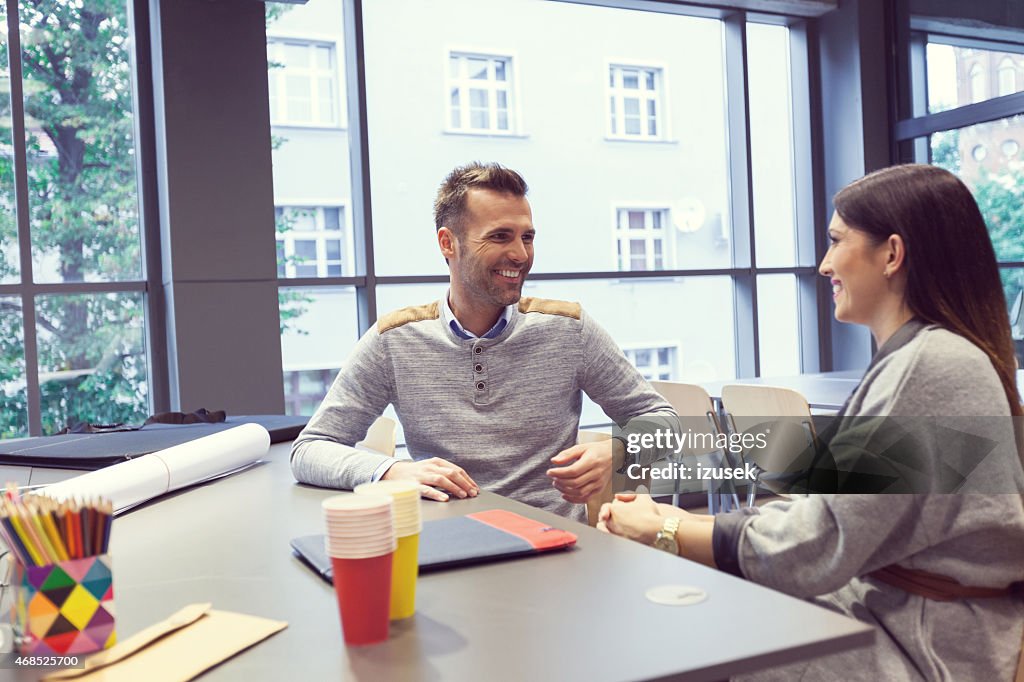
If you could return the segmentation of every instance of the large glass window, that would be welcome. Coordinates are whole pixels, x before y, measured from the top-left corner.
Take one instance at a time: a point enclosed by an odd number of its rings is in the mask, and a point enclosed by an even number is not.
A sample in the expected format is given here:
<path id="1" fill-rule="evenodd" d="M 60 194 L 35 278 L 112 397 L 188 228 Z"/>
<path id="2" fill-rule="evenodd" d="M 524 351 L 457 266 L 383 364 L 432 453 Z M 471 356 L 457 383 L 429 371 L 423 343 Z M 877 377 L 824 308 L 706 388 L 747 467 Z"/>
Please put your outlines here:
<path id="1" fill-rule="evenodd" d="M 763 275 L 758 278 L 758 298 L 760 370 L 762 376 L 791 376 L 801 373 L 797 281 L 795 275 L 778 275 Z"/>
<path id="2" fill-rule="evenodd" d="M 1024 41 L 991 43 L 968 28 L 959 27 L 960 34 L 952 30 L 946 35 L 917 34 L 915 40 L 927 44 L 922 58 L 914 58 L 918 53 L 911 50 L 911 77 L 926 84 L 928 114 L 908 122 L 929 132 L 928 137 L 916 138 L 906 133 L 903 140 L 911 144 L 916 161 L 933 163 L 958 175 L 973 193 L 984 217 L 1000 267 L 1000 272 L 1019 362 L 1024 363 L 1024 317 L 1020 312 L 1024 289 L 1024 162 L 1021 147 L 1024 143 L 1024 102 L 1009 109 L 1018 113 L 995 120 L 986 120 L 987 112 L 971 111 L 968 105 L 996 97 L 1006 97 L 1024 91 Z M 934 119 L 929 114 L 946 111 L 942 130 L 929 125 Z"/>
<path id="3" fill-rule="evenodd" d="M 530 197 L 537 234 L 534 273 L 619 271 L 615 208 L 670 208 L 674 237 L 663 256 L 664 268 L 727 268 L 733 265 L 722 22 L 712 19 L 534 0 L 415 2 L 408 0 L 377 0 L 363 4 L 370 174 L 376 272 L 380 276 L 447 275 L 444 261 L 438 253 L 431 212 L 435 191 L 448 170 L 472 160 L 496 161 L 520 171 L 531 187 Z M 493 101 L 499 65 L 510 58 L 507 79 L 514 79 L 522 122 L 509 124 L 519 135 L 464 136 L 443 134 L 451 127 L 451 100 L 435 93 L 448 92 L 453 71 L 466 76 L 459 88 L 460 119 L 470 125 L 470 92 L 475 85 Z M 616 108 L 617 134 L 610 135 L 612 102 Z M 423 115 L 409 116 L 409 102 L 418 102 Z M 420 55 L 417 69 L 408 69 L 409 54 Z M 447 108 L 429 116 L 434 102 Z M 394 50 L 397 39 L 406 49 Z"/>
<path id="4" fill-rule="evenodd" d="M 928 41 L 926 49 L 928 113 L 935 113 L 968 104 L 1024 91 L 1024 46 L 1017 52 L 1008 52 L 1003 49 L 982 49 L 974 41 L 969 46 L 957 45 L 955 39 L 943 38 L 943 42 Z"/>
<path id="5" fill-rule="evenodd" d="M 0 347 L 0 381 L 6 421 L 21 425 L 0 424 L 0 434 L 23 433 L 26 422 L 32 434 L 51 433 L 71 422 L 137 421 L 149 413 L 148 367 L 143 332 L 145 308 L 133 100 L 132 40 L 125 2 L 87 3 L 41 3 L 22 1 L 18 5 L 21 78 L 15 83 L 6 75 L 0 105 L 5 113 L 0 125 L 0 225 L 0 282 L 13 297 L 3 299 L 5 338 Z M 12 139 L 11 97 L 21 97 L 24 108 L 25 145 Z M 19 260 L 17 216 L 27 219 L 30 248 L 30 261 Z M 27 178 L 26 192 L 16 201 L 11 186 L 15 168 L 23 164 Z M 33 334 L 26 338 L 19 318 L 27 300 Z M 11 43 L 5 38 L 0 49 L 0 63 L 6 71 Z M 29 387 L 25 364 L 38 367 L 38 381 Z"/>
<path id="6" fill-rule="evenodd" d="M 322 399 L 334 378 L 357 341 L 356 312 L 356 295 L 353 287 L 332 287 L 298 288 L 289 287 L 279 289 L 282 351 L 286 408 L 287 414 L 311 415 Z"/>
<path id="7" fill-rule="evenodd" d="M 795 276 L 809 274 L 796 258 L 797 235 L 812 225 L 798 225 L 794 198 L 798 165 L 793 105 L 791 27 L 748 25 L 749 56 L 728 40 L 725 21 L 682 14 L 676 6 L 665 13 L 538 0 L 448 0 L 430 3 L 407 0 L 362 2 L 363 48 L 359 64 L 365 75 L 365 159 L 369 189 L 371 231 L 363 238 L 362 202 L 352 200 L 349 151 L 346 131 L 274 126 L 274 166 L 286 397 L 291 411 L 306 411 L 344 361 L 348 345 L 335 343 L 335 335 L 351 339 L 388 310 L 435 301 L 447 290 L 447 267 L 438 250 L 431 209 L 438 185 L 452 168 L 474 160 L 500 162 L 526 177 L 537 235 L 533 271 L 523 295 L 578 301 L 609 332 L 645 377 L 700 382 L 754 375 L 759 358 L 773 367 L 801 359 L 792 337 L 806 321 L 796 313 Z M 310 0 L 307 4 L 275 12 L 268 30 L 272 40 L 335 44 L 339 73 L 344 73 L 341 0 Z M 751 287 L 761 281 L 749 255 L 755 252 L 789 288 L 794 303 L 781 314 L 761 314 L 751 306 Z M 730 149 L 752 149 L 754 204 L 742 205 L 749 190 Z M 746 66 L 749 94 L 727 86 L 727 57 Z M 777 346 L 759 353 L 750 330 L 779 324 L 784 341 L 762 331 Z M 583 424 L 608 423 L 599 408 L 586 404 Z M 750 140 L 747 126 L 729 124 L 750 104 Z M 277 83 L 286 67 L 271 60 L 270 70 Z M 775 301 L 771 278 L 761 306 Z M 343 206 L 336 225 L 326 210 Z M 754 235 L 747 234 L 747 218 L 756 214 Z M 328 254 L 330 239 L 341 249 Z"/>
<path id="8" fill-rule="evenodd" d="M 65 422 L 116 423 L 141 423 L 149 413 L 148 374 L 144 339 L 145 317 L 141 294 L 69 294 L 40 296 L 36 298 L 39 369 L 43 431 L 48 434 L 63 429 Z M 55 319 L 63 320 L 63 327 L 52 324 Z"/>
<path id="9" fill-rule="evenodd" d="M 793 137 L 790 111 L 792 99 L 789 78 L 790 69 L 788 31 L 784 26 L 749 24 L 748 28 L 749 80 L 749 96 L 754 219 L 757 232 L 756 247 L 756 260 L 759 267 L 780 267 L 797 265 L 797 258 L 794 189 Z"/>
<path id="10" fill-rule="evenodd" d="M 356 290 L 345 279 L 357 274 L 351 208 L 350 156 L 344 88 L 344 21 L 342 0 L 311 0 L 303 5 L 267 4 L 268 55 L 277 255 L 284 388 L 287 414 L 312 415 L 358 337 Z M 289 280 L 323 280 L 323 287 L 293 286 Z"/>

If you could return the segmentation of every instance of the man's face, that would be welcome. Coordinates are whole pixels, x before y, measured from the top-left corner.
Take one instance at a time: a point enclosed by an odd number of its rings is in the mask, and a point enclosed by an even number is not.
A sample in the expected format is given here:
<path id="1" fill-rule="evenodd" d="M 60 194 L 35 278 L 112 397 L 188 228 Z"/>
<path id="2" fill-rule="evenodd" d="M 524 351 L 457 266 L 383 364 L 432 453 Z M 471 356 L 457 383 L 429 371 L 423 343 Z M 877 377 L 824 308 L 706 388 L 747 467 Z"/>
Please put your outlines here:
<path id="1" fill-rule="evenodd" d="M 458 298 L 491 307 L 500 308 L 515 303 L 520 299 L 523 282 L 533 263 L 534 253 L 533 249 L 534 231 L 530 206 L 526 198 L 476 187 L 467 193 L 466 212 L 461 231 L 457 234 L 450 231 L 448 236 L 438 234 L 442 252 L 449 261 L 452 285 Z"/>

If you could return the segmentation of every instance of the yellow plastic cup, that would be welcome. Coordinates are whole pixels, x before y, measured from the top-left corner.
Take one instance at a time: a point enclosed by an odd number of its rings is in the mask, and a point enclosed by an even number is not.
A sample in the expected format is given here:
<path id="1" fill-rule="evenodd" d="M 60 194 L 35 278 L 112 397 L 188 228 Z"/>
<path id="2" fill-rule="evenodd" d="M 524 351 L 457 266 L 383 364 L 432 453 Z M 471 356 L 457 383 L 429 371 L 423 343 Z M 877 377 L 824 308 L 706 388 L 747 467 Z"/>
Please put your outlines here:
<path id="1" fill-rule="evenodd" d="M 393 555 L 392 563 L 390 619 L 397 620 L 412 617 L 415 612 L 415 596 L 418 571 L 418 557 L 419 533 L 397 538 L 397 548 Z"/>

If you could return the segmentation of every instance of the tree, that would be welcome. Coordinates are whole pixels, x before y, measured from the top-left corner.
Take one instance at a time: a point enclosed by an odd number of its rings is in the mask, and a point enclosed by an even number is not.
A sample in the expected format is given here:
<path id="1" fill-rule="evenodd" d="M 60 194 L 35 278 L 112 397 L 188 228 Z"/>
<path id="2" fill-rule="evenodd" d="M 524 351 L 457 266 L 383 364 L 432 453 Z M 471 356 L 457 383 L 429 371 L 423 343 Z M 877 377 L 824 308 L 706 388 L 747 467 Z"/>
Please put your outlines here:
<path id="1" fill-rule="evenodd" d="M 28 175 L 29 210 L 35 280 L 64 282 L 113 281 L 142 278 L 134 146 L 131 75 L 125 0 L 30 0 L 21 2 L 20 13 Z M 140 298 L 124 294 L 42 295 L 35 300 L 40 370 L 54 376 L 41 384 L 43 432 L 52 432 L 68 421 L 134 421 L 146 416 L 148 405 Z M 0 320 L 4 333 L 0 343 L 0 382 L 7 386 L 24 372 L 19 301 L 4 301 Z M 0 179 L 9 193 L 0 204 L 0 225 L 5 245 L 16 241 L 12 154 L 0 156 Z M 0 437 L 24 429 L 25 389 L 4 392 Z M 11 258 L 0 259 L 0 280 L 18 276 Z M 4 125 L 0 137 L 5 149 L 11 150 L 12 130 Z M 0 59 L 8 60 L 6 41 L 0 47 Z"/>
<path id="2" fill-rule="evenodd" d="M 23 82 L 27 138 L 29 211 L 35 280 L 55 282 L 120 281 L 142 278 L 136 174 L 131 68 L 126 0 L 23 0 L 20 4 Z M 140 422 L 148 413 L 148 403 L 141 299 L 133 294 L 44 295 L 36 299 L 39 366 L 44 376 L 40 386 L 43 433 L 52 433 L 70 422 Z M 22 435 L 28 430 L 21 304 L 17 297 L 0 297 L 0 438 Z M 0 283 L 19 280 L 10 101 L 0 104 Z M 298 291 L 281 291 L 282 331 L 303 314 L 308 297 Z M 267 22 L 275 21 L 287 8 L 281 5 L 267 5 Z M 8 63 L 8 42 L 0 42 L 0 63 Z M 280 218 L 278 232 L 291 229 L 286 217 Z"/>

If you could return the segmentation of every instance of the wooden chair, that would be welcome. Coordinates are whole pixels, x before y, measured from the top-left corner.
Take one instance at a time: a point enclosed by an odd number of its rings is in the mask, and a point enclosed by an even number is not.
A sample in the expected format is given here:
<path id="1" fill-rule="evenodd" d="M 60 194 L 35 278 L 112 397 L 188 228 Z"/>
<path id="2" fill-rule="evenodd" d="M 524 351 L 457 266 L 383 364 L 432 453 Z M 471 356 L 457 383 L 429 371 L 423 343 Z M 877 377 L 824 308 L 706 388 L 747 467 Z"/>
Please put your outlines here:
<path id="1" fill-rule="evenodd" d="M 596 526 L 600 509 L 603 504 L 613 500 L 614 492 L 632 489 L 641 494 L 649 494 L 650 486 L 650 479 L 648 478 L 638 485 L 633 485 L 635 481 L 622 474 L 613 472 L 611 479 L 604 489 L 586 500 L 588 523 L 591 527 Z M 611 433 L 585 430 L 579 430 L 577 444 L 599 442 L 611 439 Z"/>
<path id="2" fill-rule="evenodd" d="M 807 446 L 816 444 L 817 436 L 808 402 L 803 395 L 793 389 L 761 385 L 728 385 L 722 388 L 722 404 L 729 416 L 733 433 L 757 432 L 765 435 L 766 446 L 751 449 L 744 453 L 746 459 L 752 461 L 761 472 L 776 473 L 799 470 L 810 466 L 810 461 L 794 460 L 795 456 L 803 453 L 812 454 Z M 752 485 L 747 502 L 752 503 L 757 486 Z"/>
<path id="3" fill-rule="evenodd" d="M 713 442 L 721 431 L 716 414 L 716 408 L 710 396 L 705 389 L 698 385 L 669 381 L 650 381 L 651 385 L 673 408 L 681 419 L 680 425 L 702 438 L 700 442 Z M 672 460 L 679 463 L 686 457 L 698 457 L 715 451 L 716 447 L 685 450 Z M 708 505 L 710 513 L 714 513 L 718 506 L 714 496 L 717 492 L 714 485 L 708 485 Z M 680 496 L 680 481 L 676 478 L 672 504 L 678 507 Z"/>
<path id="4" fill-rule="evenodd" d="M 368 430 L 364 439 L 356 443 L 356 447 L 369 450 L 389 456 L 394 456 L 396 448 L 396 422 L 392 419 L 382 416 L 377 418 Z"/>

